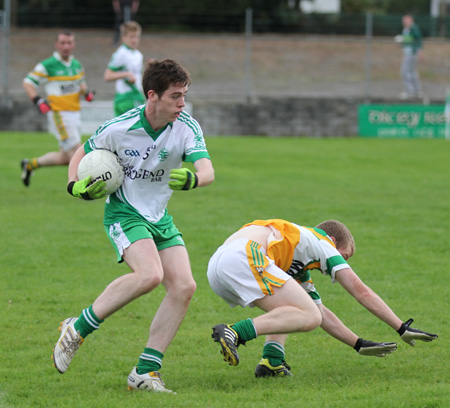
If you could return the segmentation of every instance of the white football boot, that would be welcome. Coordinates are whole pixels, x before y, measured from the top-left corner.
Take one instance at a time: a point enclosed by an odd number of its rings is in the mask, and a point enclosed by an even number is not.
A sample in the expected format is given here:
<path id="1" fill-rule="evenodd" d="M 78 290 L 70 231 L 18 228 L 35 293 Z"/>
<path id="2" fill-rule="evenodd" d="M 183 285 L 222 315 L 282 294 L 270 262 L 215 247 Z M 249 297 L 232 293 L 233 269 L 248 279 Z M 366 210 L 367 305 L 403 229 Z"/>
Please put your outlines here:
<path id="1" fill-rule="evenodd" d="M 152 372 L 143 374 L 138 374 L 135 366 L 132 371 L 128 377 L 128 390 L 143 390 L 155 392 L 163 392 L 176 394 L 177 393 L 166 388 L 164 383 L 161 378 L 161 374 L 157 371 Z"/>
<path id="2" fill-rule="evenodd" d="M 53 350 L 53 354 L 52 358 L 55 366 L 59 373 L 63 374 L 67 369 L 75 353 L 83 342 L 84 340 L 75 329 L 74 324 L 78 319 L 74 317 L 67 319 L 60 324 L 59 330 L 61 333 L 60 337 Z"/>

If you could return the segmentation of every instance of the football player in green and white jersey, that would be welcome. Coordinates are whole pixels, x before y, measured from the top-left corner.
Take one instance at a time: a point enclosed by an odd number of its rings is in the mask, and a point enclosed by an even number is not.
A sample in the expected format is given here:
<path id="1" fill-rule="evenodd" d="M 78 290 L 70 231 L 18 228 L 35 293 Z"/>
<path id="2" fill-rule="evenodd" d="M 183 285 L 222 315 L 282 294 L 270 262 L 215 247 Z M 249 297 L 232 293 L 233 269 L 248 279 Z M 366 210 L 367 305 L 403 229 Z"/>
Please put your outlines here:
<path id="1" fill-rule="evenodd" d="M 119 116 L 127 111 L 145 103 L 145 99 L 142 88 L 143 55 L 138 49 L 141 33 L 141 27 L 136 21 L 129 21 L 120 25 L 122 45 L 114 52 L 104 74 L 105 81 L 115 81 L 115 88 L 116 90 L 114 102 L 114 108 L 115 116 Z"/>
<path id="2" fill-rule="evenodd" d="M 93 149 L 107 149 L 117 154 L 124 166 L 125 176 L 122 186 L 106 200 L 104 220 L 105 230 L 116 252 L 119 262 L 125 261 L 132 271 L 113 281 L 88 308 L 84 309 L 78 318 L 69 318 L 62 322 L 61 335 L 55 346 L 53 356 L 55 366 L 60 373 L 65 373 L 74 354 L 85 338 L 100 326 L 105 319 L 135 299 L 150 292 L 162 283 L 165 287 L 166 294 L 151 323 L 148 341 L 136 365 L 128 377 L 128 388 L 171 393 L 162 382 L 159 371 L 164 353 L 174 337 L 184 317 L 196 287 L 192 274 L 188 256 L 182 237 L 167 210 L 167 204 L 174 190 L 189 190 L 211 184 L 214 179 L 214 170 L 207 151 L 201 128 L 195 119 L 183 111 L 190 78 L 186 70 L 173 59 L 148 63 L 143 78 L 143 88 L 147 98 L 147 103 L 105 123 L 75 154 L 69 165 L 69 179 L 68 190 L 72 195 L 87 199 L 102 198 L 104 182 L 100 180 L 90 186 L 90 177 L 77 181 L 77 168 L 82 158 Z M 182 162 L 192 162 L 196 172 L 182 166 Z"/>
<path id="3" fill-rule="evenodd" d="M 28 96 L 36 105 L 41 113 L 47 115 L 49 131 L 58 139 L 60 149 L 56 152 L 49 152 L 41 156 L 30 159 L 21 160 L 22 176 L 22 182 L 29 187 L 31 174 L 39 167 L 59 165 L 67 165 L 75 152 L 80 146 L 81 140 L 80 97 L 82 96 L 89 102 L 93 100 L 95 91 L 89 91 L 86 84 L 83 65 L 72 55 L 75 45 L 75 38 L 73 33 L 69 31 L 61 31 L 57 36 L 55 43 L 56 50 L 51 57 L 37 64 L 33 70 L 29 72 L 23 82 L 23 86 Z M 47 96 L 47 100 L 39 95 L 37 90 L 40 85 L 44 85 Z"/>
<path id="4" fill-rule="evenodd" d="M 345 326 L 336 315 L 324 306 L 311 278 L 310 272 L 315 269 L 330 277 L 333 282 L 337 282 L 364 307 L 389 326 L 397 331 L 403 341 L 413 346 L 416 340 L 430 342 L 439 336 L 409 327 L 413 319 L 404 323 L 375 292 L 365 285 L 347 263 L 356 248 L 353 238 L 346 225 L 334 220 L 324 221 L 314 228 L 305 227 L 280 219 L 254 220 L 230 236 L 211 258 L 208 267 L 208 280 L 213 290 L 231 306 L 256 306 L 266 313 L 251 319 L 242 320 L 232 325 L 220 324 L 213 327 L 213 339 L 221 345 L 221 352 L 229 365 L 237 365 L 239 361 L 238 346 L 261 335 L 266 335 L 262 358 L 255 370 L 256 377 L 280 376 L 291 376 L 290 367 L 286 364 L 284 346 L 288 333 L 312 331 L 319 326 L 332 336 L 356 350 L 361 355 L 382 357 L 396 350 L 397 346 L 394 342 L 380 343 L 362 339 Z"/>

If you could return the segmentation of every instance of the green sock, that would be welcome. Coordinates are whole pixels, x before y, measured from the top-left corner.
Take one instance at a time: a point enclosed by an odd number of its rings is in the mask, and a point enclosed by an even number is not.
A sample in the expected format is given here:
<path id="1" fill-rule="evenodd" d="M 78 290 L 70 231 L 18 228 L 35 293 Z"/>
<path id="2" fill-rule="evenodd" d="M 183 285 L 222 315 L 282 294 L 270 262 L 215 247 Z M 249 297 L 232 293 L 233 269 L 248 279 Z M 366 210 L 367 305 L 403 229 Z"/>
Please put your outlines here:
<path id="1" fill-rule="evenodd" d="M 164 356 L 163 353 L 151 348 L 145 348 L 143 353 L 140 355 L 136 370 L 139 375 L 155 371 L 157 371 L 161 368 L 162 364 L 162 360 Z"/>
<path id="2" fill-rule="evenodd" d="M 268 359 L 270 364 L 275 367 L 281 365 L 285 360 L 285 354 L 284 347 L 281 343 L 274 341 L 267 341 L 264 345 L 262 358 Z"/>
<path id="3" fill-rule="evenodd" d="M 80 335 L 83 339 L 94 331 L 100 328 L 100 324 L 104 322 L 104 320 L 99 319 L 95 314 L 92 309 L 92 305 L 88 308 L 84 309 L 78 319 L 75 323 L 74 326 L 77 331 L 79 331 Z"/>
<path id="4" fill-rule="evenodd" d="M 246 341 L 248 341 L 256 338 L 257 337 L 257 333 L 253 322 L 251 318 L 248 318 L 248 319 L 240 321 L 231 326 L 236 332 L 241 340 Z"/>

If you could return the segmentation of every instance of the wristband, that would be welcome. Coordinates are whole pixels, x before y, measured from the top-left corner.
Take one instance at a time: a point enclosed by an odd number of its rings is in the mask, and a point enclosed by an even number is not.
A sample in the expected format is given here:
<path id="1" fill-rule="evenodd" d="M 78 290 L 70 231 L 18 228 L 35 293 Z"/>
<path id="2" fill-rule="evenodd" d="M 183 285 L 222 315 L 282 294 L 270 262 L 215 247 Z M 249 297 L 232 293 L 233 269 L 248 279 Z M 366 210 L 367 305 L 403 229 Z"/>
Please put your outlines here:
<path id="1" fill-rule="evenodd" d="M 183 190 L 187 190 L 196 188 L 198 184 L 198 178 L 197 174 L 190 171 L 189 171 L 185 174 L 187 174 L 187 180 L 185 184 L 182 189 Z M 194 185 L 191 187 L 192 180 L 192 176 L 194 176 Z"/>
<path id="2" fill-rule="evenodd" d="M 358 338 L 356 342 L 354 347 L 353 348 L 357 351 L 359 351 L 363 343 L 363 339 L 362 338 Z"/>
<path id="3" fill-rule="evenodd" d="M 75 181 L 71 181 L 67 186 L 67 190 L 69 194 L 73 196 L 73 187 L 75 183 Z"/>
<path id="4" fill-rule="evenodd" d="M 401 337 L 413 322 L 413 319 L 409 319 L 401 325 L 397 332 Z"/>

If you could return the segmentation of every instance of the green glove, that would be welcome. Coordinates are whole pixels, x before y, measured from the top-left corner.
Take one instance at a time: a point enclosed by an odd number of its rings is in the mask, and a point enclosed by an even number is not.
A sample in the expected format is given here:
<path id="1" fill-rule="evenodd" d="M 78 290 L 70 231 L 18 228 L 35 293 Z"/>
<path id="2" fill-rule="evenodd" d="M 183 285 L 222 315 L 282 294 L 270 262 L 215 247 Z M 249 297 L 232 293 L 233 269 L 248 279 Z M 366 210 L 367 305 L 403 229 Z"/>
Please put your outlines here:
<path id="1" fill-rule="evenodd" d="M 106 187 L 106 183 L 101 179 L 97 181 L 90 185 L 91 177 L 90 175 L 84 179 L 76 182 L 73 181 L 69 183 L 67 189 L 70 194 L 76 197 L 82 198 L 86 200 L 90 200 L 99 199 L 105 197 L 107 194 L 105 187 Z"/>
<path id="2" fill-rule="evenodd" d="M 172 169 L 170 172 L 170 178 L 176 180 L 169 181 L 169 187 L 173 190 L 189 190 L 197 187 L 198 179 L 197 175 L 190 170 L 186 168 L 179 169 Z"/>

